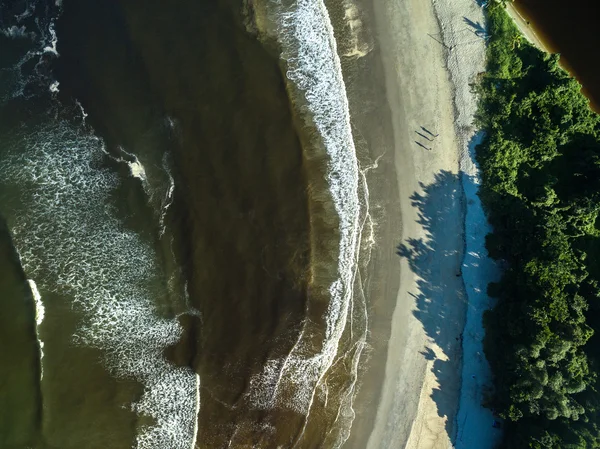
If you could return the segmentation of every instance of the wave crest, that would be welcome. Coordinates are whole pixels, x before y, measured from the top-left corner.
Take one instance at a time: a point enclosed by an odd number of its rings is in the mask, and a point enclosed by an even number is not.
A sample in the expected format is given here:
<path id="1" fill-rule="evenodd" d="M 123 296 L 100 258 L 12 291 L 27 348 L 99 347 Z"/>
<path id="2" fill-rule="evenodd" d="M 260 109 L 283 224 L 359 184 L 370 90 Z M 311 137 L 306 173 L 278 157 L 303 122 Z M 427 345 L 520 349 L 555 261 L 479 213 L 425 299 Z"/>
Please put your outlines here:
<path id="1" fill-rule="evenodd" d="M 277 38 L 282 50 L 281 56 L 287 67 L 286 75 L 292 86 L 304 98 L 294 104 L 303 103 L 298 109 L 307 129 L 316 130 L 311 144 L 323 150 L 327 162 L 326 179 L 329 192 L 339 222 L 337 254 L 333 257 L 337 264 L 336 278 L 325 287 L 328 294 L 328 301 L 323 324 L 306 319 L 296 342 L 285 359 L 267 361 L 262 373 L 251 380 L 250 397 L 255 406 L 261 408 L 286 407 L 306 415 L 309 413 L 318 389 L 328 389 L 320 383 L 334 362 L 348 319 L 349 309 L 352 303 L 360 235 L 359 168 L 351 128 L 347 96 L 332 26 L 326 7 L 321 0 L 298 0 L 291 9 L 277 2 L 273 12 L 273 20 L 277 25 Z M 316 336 L 321 336 L 320 350 L 315 353 L 314 342 Z M 312 289 L 319 290 L 319 285 L 312 285 Z"/>

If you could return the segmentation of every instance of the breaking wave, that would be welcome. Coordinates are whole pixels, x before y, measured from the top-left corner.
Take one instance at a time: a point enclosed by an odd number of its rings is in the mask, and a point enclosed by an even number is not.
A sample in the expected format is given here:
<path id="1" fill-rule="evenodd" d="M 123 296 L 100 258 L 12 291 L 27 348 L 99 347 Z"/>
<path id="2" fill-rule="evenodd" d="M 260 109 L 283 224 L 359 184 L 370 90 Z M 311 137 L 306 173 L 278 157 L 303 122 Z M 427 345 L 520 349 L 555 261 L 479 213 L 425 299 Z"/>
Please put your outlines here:
<path id="1" fill-rule="evenodd" d="M 332 26 L 326 7 L 321 0 L 297 0 L 291 8 L 278 3 L 272 18 L 277 25 L 277 38 L 282 50 L 281 56 L 287 68 L 286 75 L 293 87 L 303 98 L 294 104 L 301 103 L 300 114 L 308 128 L 316 130 L 317 138 L 311 143 L 325 150 L 327 161 L 326 180 L 339 222 L 338 252 L 335 258 L 337 262 L 337 274 L 328 287 L 328 303 L 324 318 L 324 333 L 318 330 L 319 324 L 306 319 L 293 347 L 286 358 L 268 360 L 262 373 L 251 380 L 251 399 L 258 408 L 287 407 L 306 415 L 310 413 L 317 389 L 323 393 L 327 402 L 327 384 L 321 382 L 339 354 L 340 344 L 354 299 L 354 289 L 361 231 L 361 205 L 359 199 L 359 168 L 352 134 L 347 96 Z M 323 334 L 319 349 L 315 352 L 314 337 Z M 358 341 L 355 349 L 358 356 L 364 345 L 364 341 Z M 357 358 L 352 356 L 353 364 L 357 363 Z"/>
<path id="2" fill-rule="evenodd" d="M 36 284 L 34 280 L 28 279 L 28 283 L 34 300 L 36 327 L 35 325 L 36 332 L 36 336 L 39 348 L 40 372 L 40 380 L 43 379 L 43 360 L 44 354 L 43 350 L 44 346 L 44 343 L 40 335 L 40 327 L 44 319 L 45 313 L 45 308 Z"/>

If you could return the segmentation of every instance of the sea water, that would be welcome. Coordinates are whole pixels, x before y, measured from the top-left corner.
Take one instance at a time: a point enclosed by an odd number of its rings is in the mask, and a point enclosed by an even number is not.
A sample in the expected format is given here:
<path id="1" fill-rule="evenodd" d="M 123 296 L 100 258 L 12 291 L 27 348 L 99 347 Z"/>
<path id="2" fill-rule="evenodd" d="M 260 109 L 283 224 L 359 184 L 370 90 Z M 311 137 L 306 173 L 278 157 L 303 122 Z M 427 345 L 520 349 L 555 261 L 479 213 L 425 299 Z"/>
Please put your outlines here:
<path id="1" fill-rule="evenodd" d="M 122 159 L 109 155 L 104 143 L 74 110 L 58 100 L 59 84 L 51 75 L 51 64 L 58 56 L 55 25 L 62 9 L 33 1 L 19 14 L 19 5 L 3 9 L 3 48 L 18 61 L 3 65 L 3 89 L 0 172 L 2 208 L 35 304 L 35 321 L 40 369 L 39 382 L 43 405 L 40 440 L 59 447 L 120 447 L 124 444 L 141 448 L 190 448 L 195 438 L 198 388 L 198 377 L 190 368 L 174 366 L 165 359 L 163 350 L 178 340 L 182 330 L 173 314 L 165 313 L 165 303 L 170 298 L 153 240 L 142 234 L 144 229 L 125 222 L 114 201 L 114 194 L 127 190 L 123 174 L 117 170 Z M 134 157 L 128 174 L 143 184 L 153 182 L 145 177 L 142 163 Z M 130 415 L 118 423 L 116 418 Z"/>
<path id="2" fill-rule="evenodd" d="M 363 229 L 369 230 L 368 189 L 356 157 L 339 57 L 327 10 L 321 0 L 275 3 L 269 13 L 276 26 L 275 45 L 248 31 L 239 1 L 184 2 L 173 9 L 160 2 L 82 0 L 63 4 L 36 2 L 3 8 L 1 42 L 6 62 L 2 69 L 0 204 L 30 289 L 28 298 L 38 310 L 35 331 L 43 413 L 39 419 L 39 441 L 62 448 L 129 447 L 287 447 L 319 444 L 340 447 L 352 422 L 357 369 L 366 340 L 367 306 L 357 271 Z"/>

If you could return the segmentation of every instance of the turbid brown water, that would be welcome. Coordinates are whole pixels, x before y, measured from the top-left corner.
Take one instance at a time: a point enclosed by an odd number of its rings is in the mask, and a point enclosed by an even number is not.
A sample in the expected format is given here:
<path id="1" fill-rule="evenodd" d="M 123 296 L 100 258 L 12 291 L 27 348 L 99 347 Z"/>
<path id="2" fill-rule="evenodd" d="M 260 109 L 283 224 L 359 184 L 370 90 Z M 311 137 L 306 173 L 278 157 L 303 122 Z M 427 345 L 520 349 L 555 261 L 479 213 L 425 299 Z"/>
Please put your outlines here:
<path id="1" fill-rule="evenodd" d="M 2 292 L 2 311 L 0 318 L 0 401 L 3 405 L 0 411 L 0 447 L 25 447 L 36 443 L 39 437 L 38 433 L 41 416 L 41 396 L 39 388 L 40 367 L 39 362 L 39 349 L 35 333 L 35 310 L 32 296 L 9 233 L 3 218 L 0 217 L 0 292 Z"/>
<path id="2" fill-rule="evenodd" d="M 245 397 L 251 376 L 260 372 L 267 357 L 284 357 L 294 343 L 305 308 L 309 236 L 307 197 L 301 148 L 294 125 L 277 54 L 271 53 L 245 28 L 239 2 L 188 2 L 173 8 L 163 2 L 82 2 L 66 2 L 56 28 L 60 56 L 52 64 L 61 88 L 59 99 L 71 110 L 75 121 L 81 119 L 75 100 L 85 109 L 87 122 L 104 141 L 109 154 L 132 161 L 135 155 L 144 165 L 149 187 L 128 176 L 127 167 L 106 157 L 97 167 L 118 172 L 121 185 L 110 193 L 105 204 L 120 221 L 154 248 L 163 274 L 152 281 L 154 307 L 167 318 L 182 312 L 182 298 L 173 298 L 187 279 L 188 313 L 179 318 L 184 328 L 181 340 L 165 353 L 174 364 L 192 368 L 202 380 L 198 447 L 221 447 L 231 440 L 235 446 L 290 444 L 302 425 L 304 416 L 293 411 L 266 412 L 249 406 Z M 143 390 L 133 379 L 119 378 L 105 368 L 103 349 L 73 344 L 84 319 L 68 293 L 54 291 L 51 267 L 33 265 L 26 276 L 47 275 L 40 289 L 47 311 L 41 330 L 45 341 L 44 378 L 41 382 L 45 415 L 40 422 L 30 422 L 42 435 L 38 444 L 53 447 L 131 447 L 144 420 L 125 407 L 139 399 Z M 176 181 L 163 237 L 157 241 L 156 211 L 165 206 L 163 183 L 168 184 L 165 166 Z M 21 205 L 4 204 L 9 210 L 9 223 L 14 227 L 19 211 L 30 207 L 26 190 Z M 6 133 L 17 128 L 18 120 L 4 121 Z M 34 420 L 41 398 L 22 408 L 31 407 Z M 31 101 L 17 99 L 36 116 Z M 19 185 L 6 184 L 4 192 L 14 189 L 19 195 Z M 47 102 L 41 102 L 39 114 L 46 116 Z M 27 251 L 27 240 L 17 241 Z M 17 143 L 20 136 L 9 134 Z"/>
<path id="3" fill-rule="evenodd" d="M 600 73 L 600 61 L 594 56 L 600 43 L 600 33 L 598 33 L 598 3 L 593 0 L 583 0 L 576 2 L 567 2 L 559 0 L 516 0 L 513 5 L 530 23 L 549 50 L 561 54 L 561 62 L 567 70 L 573 74 L 583 86 L 585 95 L 590 98 L 592 106 L 596 111 L 600 113 L 600 84 L 598 80 Z"/>
<path id="4" fill-rule="evenodd" d="M 2 292 L 25 287 L 28 278 L 36 280 L 47 313 L 37 332 L 44 343 L 43 378 L 22 379 L 37 387 L 22 408 L 23 428 L 35 428 L 33 446 L 53 448 L 177 448 L 191 445 L 194 436 L 197 447 L 332 447 L 344 439 L 337 434 L 350 425 L 357 370 L 366 333 L 366 304 L 362 285 L 367 265 L 341 289 L 357 288 L 357 302 L 349 294 L 330 311 L 333 284 L 337 276 L 341 219 L 336 216 L 326 175 L 329 163 L 307 110 L 316 106 L 304 97 L 303 88 L 289 81 L 277 39 L 260 39 L 248 13 L 254 3 L 234 0 L 182 2 L 175 7 L 162 1 L 64 1 L 61 7 L 40 1 L 12 4 L 2 10 L 3 63 L 0 114 L 1 165 L 0 197 L 14 245 L 21 255 L 22 268 L 13 258 L 15 284 Z M 41 363 L 32 315 L 32 292 L 24 288 L 24 312 L 29 313 L 29 363 Z M 347 207 L 360 190 L 363 224 L 368 205 L 365 184 L 343 197 Z M 340 92 L 329 100 L 346 99 L 336 74 L 324 74 L 334 81 L 328 91 Z M 369 229 L 364 228 L 363 247 L 371 245 Z M 335 16 L 334 27 L 344 28 L 344 18 Z M 355 158 L 351 144 L 343 161 Z M 307 73 L 309 82 L 322 75 Z"/>

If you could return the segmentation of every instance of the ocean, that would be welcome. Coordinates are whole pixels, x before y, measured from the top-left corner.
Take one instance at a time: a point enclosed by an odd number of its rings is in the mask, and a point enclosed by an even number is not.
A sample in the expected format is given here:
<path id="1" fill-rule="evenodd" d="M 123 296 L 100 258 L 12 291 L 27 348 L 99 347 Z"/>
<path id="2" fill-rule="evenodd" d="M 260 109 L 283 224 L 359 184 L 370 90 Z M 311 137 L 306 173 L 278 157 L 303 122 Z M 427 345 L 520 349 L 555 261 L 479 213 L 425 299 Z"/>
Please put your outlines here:
<path id="1" fill-rule="evenodd" d="M 368 185 L 356 153 L 345 85 L 332 22 L 323 0 L 278 1 L 206 0 L 171 3 L 155 0 L 1 1 L 0 6 L 0 250 L 2 300 L 0 448 L 156 448 L 341 447 L 347 438 L 354 418 L 353 404 L 368 331 L 368 307 L 359 270 L 368 260 L 372 243 Z"/>

